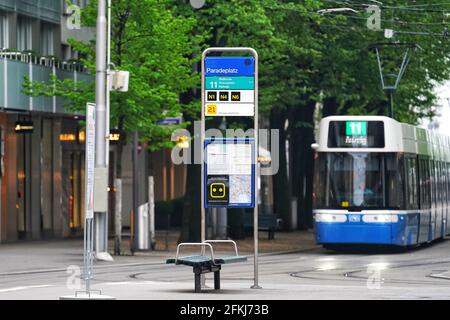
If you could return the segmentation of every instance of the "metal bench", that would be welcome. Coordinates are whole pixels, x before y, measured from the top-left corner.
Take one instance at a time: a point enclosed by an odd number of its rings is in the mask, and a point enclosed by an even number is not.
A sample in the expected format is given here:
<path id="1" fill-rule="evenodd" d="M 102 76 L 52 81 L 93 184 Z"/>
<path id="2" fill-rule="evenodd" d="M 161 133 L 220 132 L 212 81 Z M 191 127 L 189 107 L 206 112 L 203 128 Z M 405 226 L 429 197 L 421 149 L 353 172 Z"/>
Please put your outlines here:
<path id="1" fill-rule="evenodd" d="M 231 240 L 208 240 L 201 243 L 182 243 L 178 245 L 175 259 L 167 259 L 166 264 L 184 265 L 193 267 L 195 286 L 195 293 L 201 293 L 201 275 L 214 272 L 214 290 L 220 290 L 220 273 L 222 265 L 226 264 L 242 262 L 247 262 L 247 256 L 239 256 L 237 246 L 235 242 Z M 213 245 L 218 243 L 229 243 L 234 245 L 234 251 L 235 255 L 215 257 L 214 252 Z M 179 256 L 181 247 L 200 247 L 203 249 L 201 255 Z M 203 253 L 208 248 L 211 254 L 208 256 Z"/>
<path id="2" fill-rule="evenodd" d="M 258 217 L 258 230 L 263 231 L 268 231 L 268 240 L 274 240 L 275 236 L 275 231 L 279 229 L 282 224 L 283 220 L 278 218 L 275 214 L 259 214 Z M 247 229 L 253 228 L 254 224 L 254 218 L 253 213 L 246 212 L 244 215 L 244 228 Z"/>

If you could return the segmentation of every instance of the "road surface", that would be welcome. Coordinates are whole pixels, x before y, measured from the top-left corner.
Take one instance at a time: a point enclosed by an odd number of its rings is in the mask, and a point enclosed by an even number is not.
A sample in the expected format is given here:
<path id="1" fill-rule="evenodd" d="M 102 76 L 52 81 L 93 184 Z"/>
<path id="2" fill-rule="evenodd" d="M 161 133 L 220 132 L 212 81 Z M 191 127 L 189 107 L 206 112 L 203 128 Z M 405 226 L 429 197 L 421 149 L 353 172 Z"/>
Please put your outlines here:
<path id="1" fill-rule="evenodd" d="M 358 252 L 336 253 L 317 246 L 307 250 L 274 254 L 266 254 L 260 257 L 260 283 L 263 288 L 259 290 L 251 289 L 253 272 L 253 261 L 250 256 L 248 262 L 232 265 L 224 265 L 222 273 L 222 290 L 217 292 L 209 288 L 200 294 L 193 293 L 193 278 L 192 267 L 165 265 L 165 259 L 174 255 L 173 253 L 156 253 L 150 256 L 121 257 L 110 263 L 96 263 L 93 288 L 101 290 L 105 294 L 120 299 L 166 299 L 170 300 L 199 299 L 248 299 L 253 300 L 276 299 L 288 300 L 293 299 L 450 299 L 450 240 L 445 240 L 422 248 L 404 251 L 382 252 Z M 19 251 L 6 247 L 0 247 L 1 268 L 0 277 L 0 299 L 57 299 L 61 296 L 73 294 L 77 290 L 78 280 L 76 276 L 81 259 L 79 248 L 68 242 L 70 246 L 67 250 L 60 246 L 58 250 L 44 249 L 49 247 L 41 245 L 42 253 L 38 250 Z M 212 274 L 207 276 L 207 285 L 213 286 Z"/>

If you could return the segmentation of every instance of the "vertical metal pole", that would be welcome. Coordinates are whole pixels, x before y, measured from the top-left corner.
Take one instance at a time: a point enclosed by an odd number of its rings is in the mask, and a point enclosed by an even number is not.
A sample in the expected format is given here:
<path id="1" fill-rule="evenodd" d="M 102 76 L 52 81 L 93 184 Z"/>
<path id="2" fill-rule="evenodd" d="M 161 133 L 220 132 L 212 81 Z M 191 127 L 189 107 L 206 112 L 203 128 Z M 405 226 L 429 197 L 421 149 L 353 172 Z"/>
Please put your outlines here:
<path id="1" fill-rule="evenodd" d="M 85 238 L 85 243 L 84 264 L 85 286 L 86 293 L 90 294 L 91 290 L 91 280 L 93 276 L 93 259 L 94 255 L 93 242 L 93 218 L 87 218 L 85 224 L 85 232 L 84 230 Z"/>
<path id="2" fill-rule="evenodd" d="M 106 11 L 106 5 L 105 0 L 98 0 L 97 36 L 96 49 L 96 130 L 96 160 L 95 167 L 104 170 L 107 166 L 106 157 L 106 144 L 107 140 L 106 131 L 106 71 L 106 41 L 107 28 Z M 95 248 L 97 255 L 100 253 L 107 253 L 108 242 L 107 211 L 95 213 L 94 225 L 95 233 Z M 103 180 L 108 178 L 106 173 L 106 177 L 101 177 Z M 99 192 L 107 192 L 107 190 L 102 190 Z M 101 170 L 98 170 L 98 173 L 102 174 Z"/>
<path id="3" fill-rule="evenodd" d="M 390 89 L 389 92 L 390 99 L 389 112 L 391 118 L 394 119 L 394 103 L 393 96 L 394 90 L 392 89 Z"/>
<path id="4" fill-rule="evenodd" d="M 108 0 L 108 12 L 107 35 L 107 71 L 106 92 L 107 96 L 106 101 L 106 134 L 109 138 L 110 134 L 110 104 L 111 82 L 111 20 L 112 22 L 111 13 L 111 0 Z M 115 256 L 121 254 L 122 226 L 122 211 L 118 212 L 117 211 L 118 208 L 116 204 L 115 210 L 114 221 L 115 232 L 114 251 Z M 109 162 L 110 144 L 108 138 L 106 145 L 105 155 L 106 159 L 106 166 L 109 167 Z M 115 201 L 122 203 L 122 199 L 118 197 L 122 197 L 122 192 L 115 192 Z M 119 158 L 118 161 L 122 161 Z"/>
<path id="5" fill-rule="evenodd" d="M 132 158 L 133 166 L 133 189 L 132 187 L 133 193 L 133 229 L 134 229 L 132 242 L 131 243 L 131 250 L 133 254 L 138 248 L 137 244 L 138 238 L 138 228 L 137 230 L 138 222 L 138 205 L 139 207 L 138 200 L 139 202 L 138 193 L 138 154 L 138 142 L 139 138 L 137 130 L 133 136 L 133 154 Z"/>
<path id="6" fill-rule="evenodd" d="M 259 92 L 258 83 L 259 79 L 258 74 L 259 71 L 258 66 L 259 60 L 257 52 L 253 49 L 253 54 L 255 58 L 255 105 L 254 128 L 255 147 L 254 154 L 254 163 L 256 172 L 254 181 L 255 187 L 255 196 L 254 219 L 254 285 L 250 288 L 255 289 L 262 289 L 259 285 L 259 244 L 258 212 L 258 201 L 259 197 L 258 190 L 259 168 L 258 164 L 259 142 L 259 108 L 258 102 Z"/>
<path id="7" fill-rule="evenodd" d="M 95 106 L 88 103 L 86 115 L 87 122 L 86 131 L 85 175 L 85 217 L 84 240 L 84 268 L 85 290 L 89 295 L 91 290 L 90 283 L 92 277 L 93 255 L 93 220 L 94 214 L 93 210 L 94 202 L 94 191 L 95 143 Z"/>
<path id="8" fill-rule="evenodd" d="M 200 147 L 201 171 L 201 240 L 202 242 L 206 240 L 206 228 L 205 221 L 206 223 L 204 203 L 205 199 L 204 188 L 204 173 L 205 175 L 204 158 L 205 124 L 205 60 L 206 56 L 205 52 L 202 61 L 202 84 L 201 97 L 202 101 L 201 118 L 200 142 L 201 146 Z"/>
<path id="9" fill-rule="evenodd" d="M 154 250 L 156 245 L 155 224 L 155 206 L 154 185 L 154 177 L 149 175 L 148 180 L 148 195 L 149 209 L 150 231 L 150 243 L 152 250 Z"/>
<path id="10" fill-rule="evenodd" d="M 121 253 L 122 231 L 122 179 L 115 179 L 115 194 L 116 198 L 115 205 L 115 243 L 114 254 L 116 255 L 120 255 Z"/>
<path id="11" fill-rule="evenodd" d="M 111 10 L 111 0 L 108 0 L 108 12 L 107 35 L 107 64 L 106 69 L 107 67 L 106 90 L 106 135 L 108 138 L 106 142 L 105 151 L 105 160 L 106 166 L 109 166 L 109 154 L 110 146 L 109 142 L 110 130 L 110 99 L 111 67 Z"/>
<path id="12" fill-rule="evenodd" d="M 90 292 L 90 269 L 89 262 L 88 258 L 91 253 L 89 252 L 88 248 L 90 248 L 88 241 L 88 237 L 90 225 L 90 220 L 92 219 L 87 218 L 85 219 L 84 236 L 84 244 L 83 259 L 84 267 L 83 272 L 85 283 L 85 290 L 86 292 Z"/>
<path id="13" fill-rule="evenodd" d="M 201 80 L 202 81 L 201 86 L 202 87 L 201 94 L 201 99 L 202 103 L 201 110 L 201 119 L 200 142 L 200 148 L 201 170 L 201 242 L 206 241 L 206 222 L 204 202 L 205 202 L 204 185 L 204 173 L 205 175 L 204 158 L 205 124 L 205 65 L 205 61 L 207 50 L 205 50 L 202 57 Z M 206 285 L 206 279 L 204 274 L 201 275 L 201 283 L 204 288 Z M 204 247 L 202 247 L 202 254 L 204 254 Z"/>

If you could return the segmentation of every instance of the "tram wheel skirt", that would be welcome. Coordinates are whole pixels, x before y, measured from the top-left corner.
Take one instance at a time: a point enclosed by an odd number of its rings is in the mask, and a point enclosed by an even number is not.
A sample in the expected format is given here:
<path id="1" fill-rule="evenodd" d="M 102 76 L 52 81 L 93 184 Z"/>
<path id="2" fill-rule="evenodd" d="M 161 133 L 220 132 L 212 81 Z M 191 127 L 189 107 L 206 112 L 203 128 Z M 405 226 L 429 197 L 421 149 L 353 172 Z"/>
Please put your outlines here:
<path id="1" fill-rule="evenodd" d="M 418 244 L 418 226 L 411 225 L 405 220 L 394 223 L 335 223 L 316 223 L 316 240 L 318 244 L 347 244 L 377 244 L 403 246 L 409 246 Z"/>

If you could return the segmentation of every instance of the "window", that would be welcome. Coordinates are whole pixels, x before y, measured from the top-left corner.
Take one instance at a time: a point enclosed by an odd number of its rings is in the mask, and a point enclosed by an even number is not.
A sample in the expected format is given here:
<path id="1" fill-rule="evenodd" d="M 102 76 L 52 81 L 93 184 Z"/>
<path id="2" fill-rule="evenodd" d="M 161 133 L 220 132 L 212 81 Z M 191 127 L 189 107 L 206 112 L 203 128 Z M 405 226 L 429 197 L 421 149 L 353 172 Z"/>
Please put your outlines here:
<path id="1" fill-rule="evenodd" d="M 17 27 L 17 44 L 18 50 L 23 51 L 27 51 L 32 50 L 32 19 L 27 17 L 20 17 L 18 18 Z"/>
<path id="2" fill-rule="evenodd" d="M 439 174 L 439 181 L 440 199 L 440 203 L 443 207 L 446 196 L 446 194 L 444 188 L 444 180 L 445 182 L 444 173 L 444 163 L 440 161 L 439 166 L 440 164 L 439 169 L 440 169 Z"/>
<path id="3" fill-rule="evenodd" d="M 404 186 L 404 159 L 403 155 L 399 154 L 386 154 L 385 157 L 386 169 L 385 167 L 386 177 L 386 183 L 387 207 L 391 209 L 402 209 L 405 207 Z"/>
<path id="4" fill-rule="evenodd" d="M 436 175 L 436 162 L 432 160 L 430 162 L 430 169 L 431 177 L 430 181 L 431 185 L 431 207 L 434 208 L 437 204 L 437 194 Z"/>
<path id="5" fill-rule="evenodd" d="M 447 192 L 446 188 L 447 184 L 447 170 L 446 163 L 442 162 L 441 165 L 441 184 L 442 202 L 445 207 L 447 203 Z"/>
<path id="6" fill-rule="evenodd" d="M 407 201 L 407 210 L 414 209 L 418 209 L 418 195 L 417 162 L 415 158 L 406 158 L 406 180 L 407 184 L 406 185 L 407 191 L 406 189 Z"/>
<path id="7" fill-rule="evenodd" d="M 448 176 L 450 173 L 450 163 L 446 163 L 446 170 L 445 174 L 447 178 L 446 179 L 446 183 L 447 183 L 445 187 L 446 187 L 447 193 L 447 206 L 449 206 L 450 208 L 450 180 Z"/>
<path id="8" fill-rule="evenodd" d="M 54 25 L 49 23 L 42 22 L 41 25 L 41 54 L 44 56 L 50 56 L 54 55 Z"/>
<path id="9" fill-rule="evenodd" d="M 420 205 L 421 209 L 430 209 L 431 207 L 430 191 L 431 193 L 430 186 L 430 174 L 429 161 L 425 159 L 421 159 L 419 160 L 420 170 Z"/>
<path id="10" fill-rule="evenodd" d="M 315 207 L 323 209 L 379 209 L 386 208 L 386 188 L 384 175 L 386 170 L 395 170 L 398 164 L 397 159 L 391 159 L 385 170 L 385 162 L 386 157 L 394 157 L 395 155 L 379 153 L 329 153 L 327 154 L 320 154 L 316 168 Z M 395 179 L 395 172 L 389 173 L 390 181 L 389 190 L 398 189 L 397 183 L 401 183 L 401 179 Z M 389 196 L 398 208 L 401 204 L 396 204 L 404 194 L 401 191 L 397 193 L 393 191 Z"/>
<path id="11" fill-rule="evenodd" d="M 0 12 L 0 50 L 9 48 L 9 38 L 8 21 L 8 17 L 6 13 L 2 12 Z"/>

